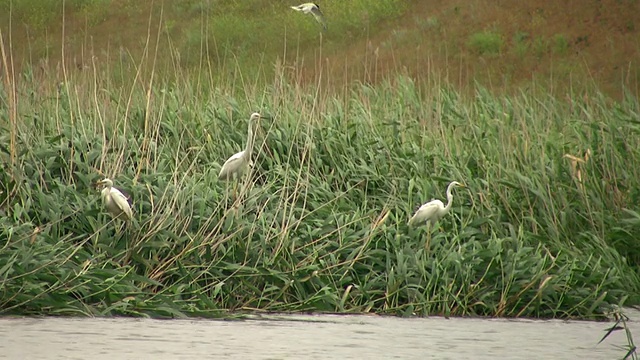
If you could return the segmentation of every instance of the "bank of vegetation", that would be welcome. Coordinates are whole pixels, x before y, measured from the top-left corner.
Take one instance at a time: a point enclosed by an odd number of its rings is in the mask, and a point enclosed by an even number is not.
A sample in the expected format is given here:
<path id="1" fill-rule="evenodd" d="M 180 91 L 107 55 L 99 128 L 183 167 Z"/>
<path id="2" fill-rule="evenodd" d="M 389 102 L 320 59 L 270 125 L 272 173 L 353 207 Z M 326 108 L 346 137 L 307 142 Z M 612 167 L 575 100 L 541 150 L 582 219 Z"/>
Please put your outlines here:
<path id="1" fill-rule="evenodd" d="M 542 88 L 498 96 L 479 85 L 471 95 L 458 92 L 436 74 L 423 82 L 400 72 L 387 75 L 375 85 L 354 81 L 328 89 L 320 58 L 316 83 L 303 79 L 298 67 L 311 65 L 280 60 L 249 65 L 228 51 L 224 61 L 185 66 L 176 52 L 153 46 L 139 58 L 125 57 L 114 63 L 95 59 L 80 69 L 36 63 L 12 74 L 9 48 L 4 44 L 0 121 L 0 313 L 7 314 L 213 316 L 232 311 L 279 311 L 561 318 L 605 318 L 612 305 L 631 305 L 640 302 L 639 186 L 640 150 L 639 101 L 631 94 L 616 102 L 594 89 L 560 95 Z M 248 117 L 254 110 L 273 117 L 262 122 L 257 137 L 255 163 L 246 181 L 228 184 L 216 180 L 223 161 L 244 147 Z M 452 211 L 433 231 L 426 248 L 427 228 L 411 228 L 406 223 L 417 206 L 433 198 L 444 198 L 444 188 L 454 179 L 468 186 L 456 192 Z M 124 226 L 105 212 L 93 183 L 106 176 L 130 196 L 135 220 Z M 160 51 L 177 61 L 158 61 Z"/>

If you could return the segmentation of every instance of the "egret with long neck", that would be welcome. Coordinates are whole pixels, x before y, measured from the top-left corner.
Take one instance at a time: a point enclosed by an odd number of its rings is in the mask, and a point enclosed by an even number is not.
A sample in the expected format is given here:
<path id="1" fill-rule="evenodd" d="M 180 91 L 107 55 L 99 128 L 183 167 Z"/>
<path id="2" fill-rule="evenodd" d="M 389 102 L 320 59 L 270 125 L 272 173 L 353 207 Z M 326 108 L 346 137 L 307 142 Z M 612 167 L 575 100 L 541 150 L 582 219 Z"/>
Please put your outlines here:
<path id="1" fill-rule="evenodd" d="M 255 132 L 254 128 L 257 124 L 258 120 L 263 117 L 258 113 L 253 113 L 250 118 L 248 128 L 247 140 L 245 149 L 233 155 L 223 164 L 218 177 L 221 180 L 229 180 L 235 177 L 236 178 L 241 177 L 247 170 L 251 162 L 251 157 L 254 145 L 255 137 Z"/>
<path id="2" fill-rule="evenodd" d="M 431 230 L 432 225 L 439 220 L 450 211 L 453 203 L 453 196 L 452 191 L 454 187 L 464 187 L 464 185 L 456 181 L 452 181 L 448 186 L 446 191 L 447 201 L 446 207 L 441 200 L 436 199 L 428 202 L 420 206 L 413 216 L 411 218 L 408 223 L 411 226 L 423 223 L 427 223 L 428 227 L 428 237 L 425 246 L 428 252 L 430 246 Z"/>
<path id="3" fill-rule="evenodd" d="M 426 222 L 435 223 L 450 211 L 453 201 L 453 196 L 452 191 L 454 187 L 464 187 L 464 185 L 456 181 L 452 181 L 448 186 L 446 191 L 447 201 L 446 207 L 441 200 L 436 199 L 428 202 L 420 206 L 419 208 L 409 221 L 409 225 L 414 225 Z"/>

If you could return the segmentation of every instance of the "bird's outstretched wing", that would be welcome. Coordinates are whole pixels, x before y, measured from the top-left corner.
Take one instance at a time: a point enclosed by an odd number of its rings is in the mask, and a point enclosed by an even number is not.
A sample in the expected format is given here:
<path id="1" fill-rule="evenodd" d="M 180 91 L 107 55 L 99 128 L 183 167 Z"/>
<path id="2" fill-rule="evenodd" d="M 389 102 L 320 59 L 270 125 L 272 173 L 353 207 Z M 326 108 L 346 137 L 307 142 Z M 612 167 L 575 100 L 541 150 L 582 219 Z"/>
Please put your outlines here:
<path id="1" fill-rule="evenodd" d="M 410 220 L 408 224 L 412 226 L 428 221 L 436 222 L 439 219 L 437 219 L 440 209 L 444 208 L 444 204 L 439 200 L 433 200 L 424 204 L 417 210 Z"/>
<path id="2" fill-rule="evenodd" d="M 313 6 L 310 10 L 310 11 L 317 21 L 322 25 L 324 30 L 327 28 L 325 20 L 323 15 L 319 8 L 317 6 Z"/>
<path id="3" fill-rule="evenodd" d="M 291 6 L 291 8 L 297 11 L 300 11 L 306 14 L 307 14 L 311 13 L 318 22 L 322 25 L 324 30 L 327 28 L 325 20 L 323 15 L 319 8 L 316 4 L 312 3 L 306 3 L 296 6 Z"/>
<path id="4" fill-rule="evenodd" d="M 308 13 L 312 8 L 317 7 L 317 5 L 313 3 L 305 3 L 295 6 L 291 6 L 291 8 L 295 10 L 305 12 L 303 13 Z"/>

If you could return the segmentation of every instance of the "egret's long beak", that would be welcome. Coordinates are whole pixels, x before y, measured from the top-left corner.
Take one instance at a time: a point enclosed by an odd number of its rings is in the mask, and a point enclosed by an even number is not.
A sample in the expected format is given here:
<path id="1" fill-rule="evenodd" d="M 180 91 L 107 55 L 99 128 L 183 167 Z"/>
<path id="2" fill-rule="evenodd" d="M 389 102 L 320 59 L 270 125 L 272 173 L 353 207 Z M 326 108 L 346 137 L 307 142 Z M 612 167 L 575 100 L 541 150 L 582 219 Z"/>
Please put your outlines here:
<path id="1" fill-rule="evenodd" d="M 260 118 L 263 119 L 268 120 L 272 120 L 273 118 L 273 116 L 269 115 L 261 115 Z"/>

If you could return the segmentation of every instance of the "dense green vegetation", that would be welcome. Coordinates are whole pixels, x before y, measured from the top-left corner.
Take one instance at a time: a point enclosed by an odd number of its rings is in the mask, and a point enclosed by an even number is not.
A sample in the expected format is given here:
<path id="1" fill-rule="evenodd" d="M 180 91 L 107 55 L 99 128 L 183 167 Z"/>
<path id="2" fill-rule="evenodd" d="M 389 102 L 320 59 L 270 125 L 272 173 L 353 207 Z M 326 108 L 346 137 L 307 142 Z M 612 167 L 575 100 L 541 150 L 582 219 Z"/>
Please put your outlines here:
<path id="1" fill-rule="evenodd" d="M 265 8 L 275 21 L 241 21 L 255 1 L 184 1 L 170 5 L 170 11 L 191 12 L 203 17 L 182 33 L 188 38 L 178 48 L 152 40 L 141 56 L 124 56 L 113 62 L 94 59 L 83 69 L 32 66 L 13 77 L 3 58 L 0 122 L 0 313 L 167 316 L 216 315 L 229 310 L 364 312 L 406 315 L 467 315 L 520 317 L 603 318 L 612 306 L 640 303 L 639 246 L 640 103 L 633 95 L 614 103 L 596 90 L 558 96 L 541 89 L 500 97 L 478 86 L 473 96 L 465 96 L 431 77 L 422 83 L 402 74 L 392 74 L 378 84 L 346 83 L 340 88 L 325 86 L 330 73 L 319 72 L 315 81 L 301 81 L 300 65 L 322 67 L 322 58 L 291 64 L 287 44 L 331 47 L 331 40 L 318 39 L 318 25 L 311 18 Z M 400 14 L 399 1 L 379 1 L 375 7 L 365 0 L 330 5 L 334 14 L 328 32 L 351 34 L 368 31 L 366 25 Z M 223 161 L 244 147 L 248 117 L 254 110 L 273 117 L 259 126 L 254 167 L 246 182 L 222 184 L 216 178 Z M 450 180 L 464 181 L 468 188 L 456 190 L 453 208 L 433 232 L 426 248 L 427 229 L 407 227 L 407 221 L 417 206 L 433 198 L 442 198 Z M 94 183 L 107 175 L 132 199 L 135 221 L 125 226 L 105 213 Z M 498 55 L 504 42 L 499 33 L 485 32 L 468 43 L 479 53 Z M 32 25 L 55 20 L 38 20 L 34 1 L 14 2 L 12 10 Z M 107 1 L 66 1 L 67 6 L 92 14 Z M 277 60 L 254 56 L 269 47 L 261 38 L 245 36 L 258 31 L 266 39 L 284 39 L 265 52 Z M 591 158 L 574 166 L 565 153 L 581 157 L 589 149 Z M 220 11 L 230 11 L 224 22 L 208 20 Z M 170 18 L 162 24 L 166 35 L 174 31 Z M 42 8 L 55 3 L 42 0 Z"/>
<path id="2" fill-rule="evenodd" d="M 325 94 L 317 89 L 297 86 L 280 68 L 271 84 L 242 87 L 204 83 L 205 74 L 185 75 L 180 83 L 130 77 L 128 85 L 113 85 L 111 69 L 89 75 L 81 73 L 62 84 L 34 81 L 27 73 L 3 91 L 0 190 L 0 307 L 4 313 L 171 315 L 213 314 L 222 309 L 258 309 L 274 311 L 310 311 L 550 317 L 598 317 L 611 304 L 638 303 L 640 247 L 635 237 L 640 226 L 638 211 L 638 99 L 611 104 L 596 93 L 572 97 L 567 101 L 543 95 L 495 97 L 479 88 L 474 98 L 463 98 L 445 86 L 419 86 L 401 75 L 376 87 L 354 84 L 345 94 Z M 258 154 L 249 181 L 233 190 L 215 179 L 223 160 L 243 147 L 248 115 L 256 109 L 275 118 L 262 123 L 256 147 Z M 425 250 L 426 229 L 405 225 L 416 206 L 433 197 L 443 198 L 444 188 L 451 179 L 465 181 L 469 190 L 457 190 L 452 213 L 443 219 Z M 136 221 L 123 228 L 105 214 L 93 183 L 107 175 L 132 198 Z M 582 167 L 580 186 L 564 153 L 578 154 L 589 147 L 593 155 Z M 16 84 L 17 106 L 6 89 Z"/>

